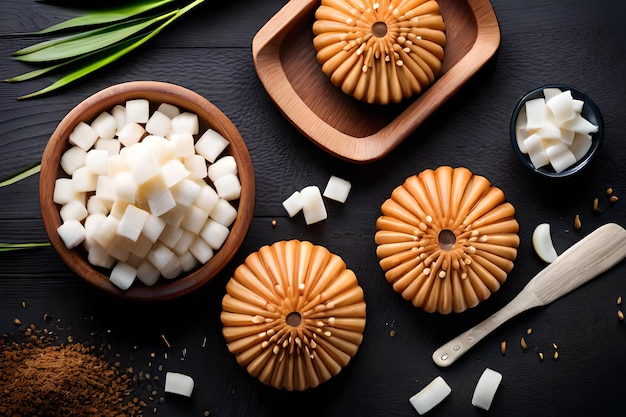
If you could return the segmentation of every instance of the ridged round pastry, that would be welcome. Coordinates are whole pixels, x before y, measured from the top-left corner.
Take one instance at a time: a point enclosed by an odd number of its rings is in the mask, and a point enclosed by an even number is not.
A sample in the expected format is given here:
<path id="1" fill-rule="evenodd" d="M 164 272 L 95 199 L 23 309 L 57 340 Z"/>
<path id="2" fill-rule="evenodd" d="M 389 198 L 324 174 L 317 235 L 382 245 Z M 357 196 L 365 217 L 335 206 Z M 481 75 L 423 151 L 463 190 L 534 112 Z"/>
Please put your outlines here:
<path id="1" fill-rule="evenodd" d="M 506 200 L 502 190 L 494 186 L 484 177 L 472 174 L 468 169 L 443 166 L 433 170 L 429 169 L 410 177 L 392 192 L 391 196 L 381 207 L 382 214 L 377 220 L 375 238 L 379 263 L 393 289 L 415 305 L 427 311 L 440 313 L 461 312 L 476 305 L 498 290 L 513 267 L 519 244 L 519 226 L 515 218 L 515 208 Z"/>
<path id="2" fill-rule="evenodd" d="M 445 24 L 436 0 L 323 0 L 317 9 L 313 26 L 314 44 L 317 60 L 322 66 L 322 70 L 336 87 L 340 87 L 345 93 L 365 102 L 381 104 L 397 103 L 422 92 L 433 83 L 441 69 L 446 41 Z"/>
<path id="3" fill-rule="evenodd" d="M 356 353 L 362 341 L 365 324 L 365 305 L 363 292 L 353 271 L 347 268 L 343 260 L 323 247 L 306 241 L 292 240 L 277 242 L 269 246 L 264 246 L 247 257 L 244 263 L 237 268 L 226 286 L 226 294 L 223 299 L 221 318 L 223 325 L 223 332 L 229 351 L 235 355 L 239 364 L 245 367 L 249 373 L 265 384 L 280 389 L 301 391 L 321 384 L 340 372 Z"/>

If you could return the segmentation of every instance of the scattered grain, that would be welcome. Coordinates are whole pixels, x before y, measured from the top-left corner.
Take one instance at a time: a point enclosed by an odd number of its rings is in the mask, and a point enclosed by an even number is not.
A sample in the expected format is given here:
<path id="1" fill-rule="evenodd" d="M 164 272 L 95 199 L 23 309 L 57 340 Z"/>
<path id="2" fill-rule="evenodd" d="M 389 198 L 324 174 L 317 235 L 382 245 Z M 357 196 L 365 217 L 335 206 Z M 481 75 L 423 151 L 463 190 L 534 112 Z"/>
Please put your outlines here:
<path id="1" fill-rule="evenodd" d="M 277 226 L 277 221 L 276 219 L 272 219 L 271 224 L 273 229 L 274 228 Z"/>
<path id="2" fill-rule="evenodd" d="M 533 330 L 531 329 L 533 328 L 529 328 L 526 330 L 526 334 L 529 335 L 531 334 Z"/>
<path id="3" fill-rule="evenodd" d="M 22 324 L 21 320 L 19 318 L 15 318 L 13 322 L 15 324 L 13 325 L 20 326 Z"/>
<path id="4" fill-rule="evenodd" d="M 161 338 L 167 347 L 170 348 L 171 346 L 168 340 L 164 334 L 161 334 Z"/>
<path id="5" fill-rule="evenodd" d="M 607 187 L 605 191 L 607 195 L 611 195 L 613 193 L 613 189 L 611 187 Z"/>
<path id="6" fill-rule="evenodd" d="M 555 350 L 559 348 L 558 347 L 556 343 L 554 342 L 553 341 L 552 346 Z"/>
<path id="7" fill-rule="evenodd" d="M 527 342 L 526 342 L 524 337 L 521 337 L 520 344 L 521 347 L 525 352 L 528 348 Z"/>
<path id="8" fill-rule="evenodd" d="M 618 296 L 617 301 L 616 300 L 617 305 L 621 305 L 622 303 L 622 297 L 620 296 Z"/>
<path id="9" fill-rule="evenodd" d="M 623 314 L 622 310 L 618 310 L 617 313 L 618 319 L 623 322 L 624 320 L 624 312 Z"/>
<path id="10" fill-rule="evenodd" d="M 581 220 L 579 215 L 577 213 L 574 220 L 574 228 L 577 230 L 581 228 L 582 226 Z"/>
<path id="11" fill-rule="evenodd" d="M 558 351 L 555 351 L 553 355 L 553 359 L 556 360 L 557 360 L 559 356 Z"/>
<path id="12" fill-rule="evenodd" d="M 544 356 L 542 352 L 539 352 L 538 355 L 539 361 L 541 361 L 542 362 L 544 358 Z"/>
<path id="13" fill-rule="evenodd" d="M 613 195 L 609 198 L 609 202 L 612 204 L 615 204 L 619 200 L 617 196 Z"/>
<path id="14" fill-rule="evenodd" d="M 599 200 L 600 199 L 596 198 L 593 200 L 593 204 L 592 208 L 593 212 L 598 213 L 602 212 L 601 211 L 599 207 Z"/>
<path id="15" fill-rule="evenodd" d="M 394 337 L 396 333 L 395 330 L 391 329 L 389 333 L 390 337 Z"/>
<path id="16" fill-rule="evenodd" d="M 23 301 L 21 302 L 22 308 L 26 308 L 26 304 L 25 301 Z"/>
<path id="17" fill-rule="evenodd" d="M 500 350 L 502 355 L 504 356 L 506 352 L 506 341 L 502 341 L 500 345 Z"/>

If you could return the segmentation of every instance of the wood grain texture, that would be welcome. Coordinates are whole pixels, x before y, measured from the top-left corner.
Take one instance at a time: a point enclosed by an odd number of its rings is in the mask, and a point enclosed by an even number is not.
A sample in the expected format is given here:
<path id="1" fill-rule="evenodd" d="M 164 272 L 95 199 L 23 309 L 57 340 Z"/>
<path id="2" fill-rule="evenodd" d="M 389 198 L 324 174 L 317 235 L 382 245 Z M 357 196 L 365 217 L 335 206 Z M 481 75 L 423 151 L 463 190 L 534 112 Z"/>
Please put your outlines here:
<path id="1" fill-rule="evenodd" d="M 624 384 L 619 383 L 626 372 L 624 324 L 617 319 L 617 296 L 626 297 L 626 264 L 621 263 L 564 298 L 511 319 L 452 366 L 443 370 L 432 363 L 431 354 L 436 348 L 506 305 L 545 264 L 532 252 L 531 230 L 542 221 L 551 223 L 555 247 L 560 253 L 601 225 L 612 221 L 626 227 L 626 111 L 626 48 L 622 1 L 550 0 L 491 0 L 502 36 L 498 54 L 381 160 L 363 165 L 346 162 L 327 153 L 302 135 L 272 102 L 254 69 L 252 39 L 287 0 L 239 0 L 207 5 L 173 25 L 157 39 L 116 64 L 52 96 L 24 102 L 14 99 L 49 84 L 54 76 L 21 84 L 0 84 L 0 178 L 39 159 L 50 136 L 63 116 L 84 98 L 109 85 L 132 80 L 156 80 L 176 83 L 196 91 L 214 103 L 231 119 L 246 141 L 254 167 L 257 193 L 253 221 L 239 251 L 225 269 L 206 285 L 183 298 L 155 303 L 134 303 L 108 296 L 80 280 L 51 248 L 0 254 L 0 334 L 16 332 L 13 319 L 53 328 L 42 316 L 53 313 L 75 340 L 107 340 L 121 353 L 121 360 L 162 377 L 164 371 L 179 371 L 192 376 L 197 383 L 191 400 L 166 397 L 156 416 L 200 416 L 207 410 L 221 417 L 260 417 L 302 413 L 331 417 L 416 416 L 407 399 L 440 374 L 454 390 L 429 416 L 466 416 L 481 413 L 470 404 L 475 383 L 486 366 L 502 373 L 504 378 L 492 405 L 491 414 L 504 417 L 565 415 L 574 417 L 623 415 Z M 359 352 L 339 375 L 315 389 L 297 394 L 274 390 L 249 377 L 226 348 L 219 317 L 226 284 L 235 268 L 262 245 L 294 237 L 323 245 L 341 256 L 358 277 L 367 305 L 367 322 Z M 440 165 L 465 166 L 502 189 L 516 209 L 521 239 L 518 258 L 505 285 L 488 300 L 462 314 L 443 317 L 418 311 L 388 286 L 375 256 L 375 221 L 391 191 L 409 176 Z M 596 160 L 578 178 L 550 183 L 530 175 L 514 157 L 508 136 L 509 117 L 518 98 L 528 91 L 547 82 L 566 82 L 585 90 L 601 108 L 606 124 L 605 141 Z M 0 75 L 3 79 L 31 68 L 10 58 L 10 52 L 31 43 L 32 37 L 11 34 L 37 29 L 78 12 L 29 0 L 0 0 Z M 38 205 L 38 176 L 0 190 L 0 240 L 39 241 L 45 236 Z M 328 220 L 307 227 L 301 215 L 289 219 L 280 203 L 292 192 L 310 184 L 323 187 L 332 174 L 352 181 L 352 189 L 345 204 L 327 202 Z M 621 200 L 611 206 L 604 191 L 609 185 Z M 519 338 L 531 327 L 526 353 L 519 348 Z M 582 216 L 583 228 L 576 232 L 572 226 L 575 214 Z M 594 215 L 590 205 L 597 196 L 603 212 Z M 552 342 L 558 343 L 559 360 L 551 360 Z M 500 355 L 500 341 L 508 341 L 507 355 Z M 537 360 L 539 350 L 547 356 L 543 363 Z M 165 346 L 160 335 L 166 334 L 171 346 Z"/>

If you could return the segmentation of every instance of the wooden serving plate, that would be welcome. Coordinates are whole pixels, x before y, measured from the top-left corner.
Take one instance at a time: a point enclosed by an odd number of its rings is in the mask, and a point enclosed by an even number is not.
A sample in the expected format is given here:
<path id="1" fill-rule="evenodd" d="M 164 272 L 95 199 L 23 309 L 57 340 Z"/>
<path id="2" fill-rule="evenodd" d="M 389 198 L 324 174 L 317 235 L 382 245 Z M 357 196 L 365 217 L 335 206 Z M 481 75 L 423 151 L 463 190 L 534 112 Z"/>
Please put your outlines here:
<path id="1" fill-rule="evenodd" d="M 399 104 L 383 106 L 363 103 L 345 94 L 330 82 L 315 59 L 312 28 L 315 12 L 320 0 L 291 0 L 260 29 L 253 39 L 252 49 L 255 68 L 261 81 L 271 98 L 291 123 L 318 146 L 337 157 L 354 162 L 371 162 L 382 158 L 400 143 L 469 79 L 493 56 L 500 44 L 500 33 L 497 19 L 489 0 L 440 0 L 440 8 L 446 24 L 447 40 L 446 51 L 442 70 L 437 81 L 422 94 L 415 98 Z"/>

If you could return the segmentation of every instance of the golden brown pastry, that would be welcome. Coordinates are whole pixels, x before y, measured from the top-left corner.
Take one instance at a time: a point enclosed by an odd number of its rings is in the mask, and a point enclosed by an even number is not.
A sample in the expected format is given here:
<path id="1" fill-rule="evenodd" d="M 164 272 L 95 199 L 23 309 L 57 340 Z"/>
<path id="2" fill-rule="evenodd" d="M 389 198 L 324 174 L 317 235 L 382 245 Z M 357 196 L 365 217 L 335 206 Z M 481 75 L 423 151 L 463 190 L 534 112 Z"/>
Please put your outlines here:
<path id="1" fill-rule="evenodd" d="M 226 288 L 227 294 L 223 297 L 221 318 L 223 325 L 223 332 L 229 351 L 235 355 L 239 364 L 245 367 L 249 373 L 265 384 L 280 389 L 300 391 L 323 383 L 341 371 L 356 353 L 362 340 L 365 323 L 365 304 L 362 290 L 353 271 L 347 269 L 343 260 L 323 247 L 305 241 L 291 240 L 277 242 L 269 246 L 264 246 L 249 256 L 235 271 Z"/>
<path id="2" fill-rule="evenodd" d="M 313 27 L 314 45 L 317 60 L 322 66 L 322 70 L 336 87 L 340 87 L 345 93 L 363 101 L 380 104 L 396 103 L 420 93 L 433 83 L 441 69 L 446 41 L 445 25 L 436 0 L 323 0 L 316 11 Z"/>
<path id="3" fill-rule="evenodd" d="M 513 267 L 519 245 L 518 224 L 514 217 L 515 208 L 505 200 L 504 193 L 482 176 L 474 175 L 467 169 L 443 166 L 433 170 L 426 170 L 409 178 L 392 192 L 391 197 L 381 206 L 382 216 L 377 219 L 375 239 L 380 266 L 384 270 L 387 281 L 393 285 L 394 290 L 418 307 L 428 312 L 462 312 L 486 299 L 500 287 Z"/>

